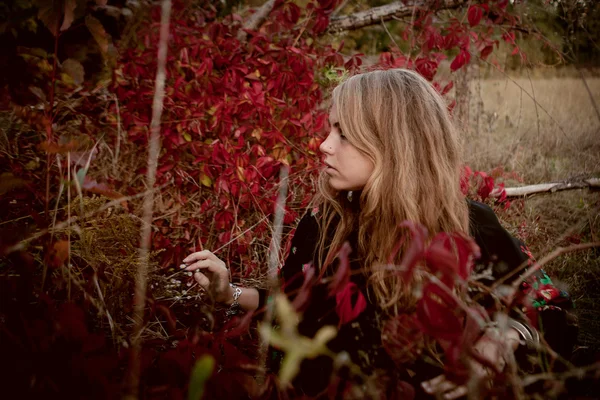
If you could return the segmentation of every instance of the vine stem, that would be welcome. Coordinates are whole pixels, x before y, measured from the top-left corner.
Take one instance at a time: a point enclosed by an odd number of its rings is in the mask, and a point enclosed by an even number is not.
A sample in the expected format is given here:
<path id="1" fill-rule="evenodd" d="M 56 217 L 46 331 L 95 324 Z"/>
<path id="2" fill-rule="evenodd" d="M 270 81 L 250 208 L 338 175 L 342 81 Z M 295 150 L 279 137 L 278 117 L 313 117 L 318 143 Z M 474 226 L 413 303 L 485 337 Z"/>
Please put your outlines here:
<path id="1" fill-rule="evenodd" d="M 58 44 L 60 32 L 58 29 L 55 35 L 54 45 L 53 64 L 51 83 L 49 97 L 49 103 L 47 109 L 47 120 L 49 121 L 46 127 L 47 139 L 48 143 L 52 143 L 54 139 L 53 129 L 54 115 L 54 111 L 53 106 L 54 104 L 56 76 L 58 53 Z M 45 207 L 45 214 L 47 217 L 49 209 L 50 187 L 50 173 L 52 165 L 52 159 L 51 154 L 47 151 L 46 168 L 46 184 Z"/>
<path id="2" fill-rule="evenodd" d="M 130 339 L 131 348 L 129 364 L 126 379 L 126 399 L 138 399 L 140 382 L 142 334 L 145 326 L 144 318 L 146 302 L 147 279 L 149 263 L 154 196 L 154 191 L 150 190 L 144 198 L 142 222 L 140 234 L 140 243 L 134 297 L 133 312 L 134 327 Z M 158 49 L 157 66 L 153 104 L 150 136 L 148 153 L 147 186 L 151 190 L 155 185 L 158 160 L 160 149 L 160 132 L 161 120 L 164 104 L 168 39 L 172 0 L 162 0 L 160 33 Z"/>

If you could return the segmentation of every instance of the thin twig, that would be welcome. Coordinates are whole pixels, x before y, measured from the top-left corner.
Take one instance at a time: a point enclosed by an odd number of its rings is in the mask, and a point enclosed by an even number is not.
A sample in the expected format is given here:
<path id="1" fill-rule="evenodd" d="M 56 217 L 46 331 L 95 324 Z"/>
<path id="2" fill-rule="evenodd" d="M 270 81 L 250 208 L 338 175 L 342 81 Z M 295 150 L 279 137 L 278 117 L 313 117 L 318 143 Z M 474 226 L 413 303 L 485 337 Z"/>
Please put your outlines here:
<path id="1" fill-rule="evenodd" d="M 535 263 L 532 267 L 528 269 L 526 273 L 522 275 L 519 279 L 512 283 L 513 288 L 517 289 L 520 286 L 521 282 L 525 281 L 546 264 L 552 260 L 563 254 L 576 251 L 584 250 L 596 247 L 600 247 L 600 242 L 590 242 L 592 243 L 587 243 L 575 245 L 567 247 L 559 247 L 549 254 L 545 256 L 539 261 Z"/>
<path id="2" fill-rule="evenodd" d="M 130 338 L 131 344 L 130 362 L 127 377 L 127 399 L 139 399 L 139 391 L 141 360 L 141 338 L 144 328 L 144 314 L 146 303 L 146 296 L 148 268 L 150 254 L 153 210 L 154 200 L 154 192 L 150 191 L 144 198 L 142 224 L 140 236 L 139 262 L 137 267 L 136 282 L 134 297 L 134 327 Z M 160 149 L 160 133 L 161 119 L 164 105 L 166 70 L 169 29 L 171 9 L 171 0 L 162 0 L 161 21 L 156 74 L 148 155 L 147 180 L 147 188 L 152 189 L 155 185 L 158 160 Z"/>
<path id="3" fill-rule="evenodd" d="M 387 27 L 382 17 L 381 20 L 380 18 L 381 24 L 388 35 L 398 50 L 399 51 L 400 51 L 400 47 L 399 46 L 387 28 Z"/>
<path id="4" fill-rule="evenodd" d="M 519 88 L 531 99 L 536 103 L 537 107 L 542 110 L 559 129 L 563 135 L 567 138 L 568 137 L 565 131 L 562 127 L 543 106 L 526 90 L 520 85 L 504 71 L 497 66 L 490 62 L 482 58 L 479 54 L 475 54 L 474 52 L 470 52 L 472 56 L 476 57 L 480 60 L 484 62 L 498 71 Z"/>
<path id="5" fill-rule="evenodd" d="M 283 221 L 285 213 L 285 204 L 287 196 L 288 186 L 288 166 L 282 166 L 280 173 L 280 182 L 281 184 L 276 204 L 275 215 L 273 227 L 273 233 L 269 255 L 269 268 L 268 272 L 269 284 L 269 289 L 271 293 L 275 293 L 279 291 L 279 281 L 277 276 L 278 268 L 280 264 L 280 257 L 281 239 L 283 227 Z M 266 363 L 268 348 L 268 341 L 262 340 L 259 352 L 258 365 L 262 367 L 266 371 Z M 273 315 L 273 302 L 268 302 L 266 306 L 263 322 L 266 326 L 271 326 Z M 256 378 L 260 385 L 265 382 L 265 378 L 264 371 Z"/>
<path id="6" fill-rule="evenodd" d="M 594 97 L 582 71 L 577 65 L 576 67 L 577 71 L 580 73 L 581 79 L 588 93 L 590 100 L 595 111 L 598 119 L 600 123 L 600 111 Z"/>
<path id="7" fill-rule="evenodd" d="M 115 153 L 113 160 L 113 172 L 116 176 L 117 172 L 117 166 L 120 153 L 121 137 L 121 127 L 120 112 L 120 108 L 118 98 L 115 93 L 114 98 L 116 107 L 117 129 L 117 139 Z"/>

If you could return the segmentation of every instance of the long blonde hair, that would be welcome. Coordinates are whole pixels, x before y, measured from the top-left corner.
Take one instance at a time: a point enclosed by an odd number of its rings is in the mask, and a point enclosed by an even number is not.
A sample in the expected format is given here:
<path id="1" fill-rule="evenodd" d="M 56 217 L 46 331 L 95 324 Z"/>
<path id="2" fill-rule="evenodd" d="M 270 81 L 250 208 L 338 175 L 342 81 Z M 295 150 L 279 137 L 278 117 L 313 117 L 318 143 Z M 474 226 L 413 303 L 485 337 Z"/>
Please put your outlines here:
<path id="1" fill-rule="evenodd" d="M 352 76 L 333 90 L 333 102 L 336 106 L 341 130 L 350 143 L 372 160 L 374 171 L 361 192 L 359 212 L 347 198 L 347 192 L 337 192 L 328 184 L 328 174 L 321 174 L 315 203 L 320 209 L 321 236 L 317 251 L 326 269 L 348 236 L 358 226 L 358 248 L 353 250 L 362 263 L 369 282 L 369 293 L 381 307 L 394 313 L 408 311 L 415 305 L 412 290 L 399 276 L 383 269 L 403 233 L 400 223 L 407 220 L 423 224 L 431 235 L 444 231 L 469 233 L 468 205 L 460 189 L 461 148 L 459 137 L 451 120 L 444 100 L 428 82 L 414 71 L 401 69 L 374 71 Z M 398 264 L 403 255 L 402 249 L 393 262 Z"/>

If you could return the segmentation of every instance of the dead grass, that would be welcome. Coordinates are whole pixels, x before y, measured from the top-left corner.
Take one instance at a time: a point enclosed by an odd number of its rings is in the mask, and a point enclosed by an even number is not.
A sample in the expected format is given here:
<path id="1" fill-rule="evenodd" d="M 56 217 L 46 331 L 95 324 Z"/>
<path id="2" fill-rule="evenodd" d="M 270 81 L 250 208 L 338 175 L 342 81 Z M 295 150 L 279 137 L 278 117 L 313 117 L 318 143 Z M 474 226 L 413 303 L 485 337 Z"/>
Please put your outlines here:
<path id="1" fill-rule="evenodd" d="M 542 78 L 540 73 L 533 71 L 531 81 L 528 77 L 476 79 L 471 82 L 468 129 L 466 133 L 467 164 L 476 169 L 487 170 L 500 166 L 523 177 L 523 183 L 508 181 L 509 186 L 562 180 L 577 177 L 600 176 L 600 123 L 592 102 L 581 79 L 577 77 L 556 75 L 550 78 Z M 526 242 L 538 259 L 559 246 L 596 241 L 600 239 L 600 193 L 587 190 L 577 190 L 532 196 L 524 201 L 517 201 L 501 218 L 507 228 Z M 581 343 L 600 351 L 600 262 L 600 248 L 576 253 L 566 254 L 553 261 L 545 268 L 554 278 L 558 285 L 568 290 L 574 298 L 581 327 Z M 587 75 L 586 79 L 598 105 L 600 101 L 600 78 Z M 536 96 L 537 105 L 525 92 Z"/>
<path id="2" fill-rule="evenodd" d="M 513 80 L 496 78 L 473 82 L 469 114 L 469 131 L 467 135 L 467 161 L 472 167 L 484 169 L 499 165 L 521 174 L 527 184 L 564 179 L 578 175 L 592 175 L 600 173 L 600 122 L 581 78 L 536 78 L 518 77 Z M 596 103 L 600 103 L 600 78 L 586 77 L 587 82 L 595 98 Z M 535 98 L 535 102 L 527 93 Z"/>

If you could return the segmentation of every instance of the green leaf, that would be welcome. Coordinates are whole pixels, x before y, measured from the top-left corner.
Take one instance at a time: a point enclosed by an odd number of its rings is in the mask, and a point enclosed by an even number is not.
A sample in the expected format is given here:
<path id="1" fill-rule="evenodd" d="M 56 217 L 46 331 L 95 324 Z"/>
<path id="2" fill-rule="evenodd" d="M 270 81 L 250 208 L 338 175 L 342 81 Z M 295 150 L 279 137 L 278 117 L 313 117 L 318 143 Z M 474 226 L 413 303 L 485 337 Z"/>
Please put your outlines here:
<path id="1" fill-rule="evenodd" d="M 211 187 L 213 182 L 212 183 L 212 179 L 208 176 L 204 174 L 201 174 L 200 181 L 201 184 L 206 187 Z"/>
<path id="2" fill-rule="evenodd" d="M 79 184 L 79 187 L 83 187 L 84 182 L 86 174 L 87 174 L 87 168 L 82 168 L 78 170 L 76 174 L 76 178 Z"/>
<path id="3" fill-rule="evenodd" d="M 191 142 L 192 138 L 190 134 L 186 132 L 184 132 L 183 135 L 184 139 L 188 142 Z"/>
<path id="4" fill-rule="evenodd" d="M 191 374 L 187 400 L 199 400 L 202 398 L 207 380 L 212 374 L 214 367 L 214 359 L 209 355 L 203 355 L 195 364 Z"/>

